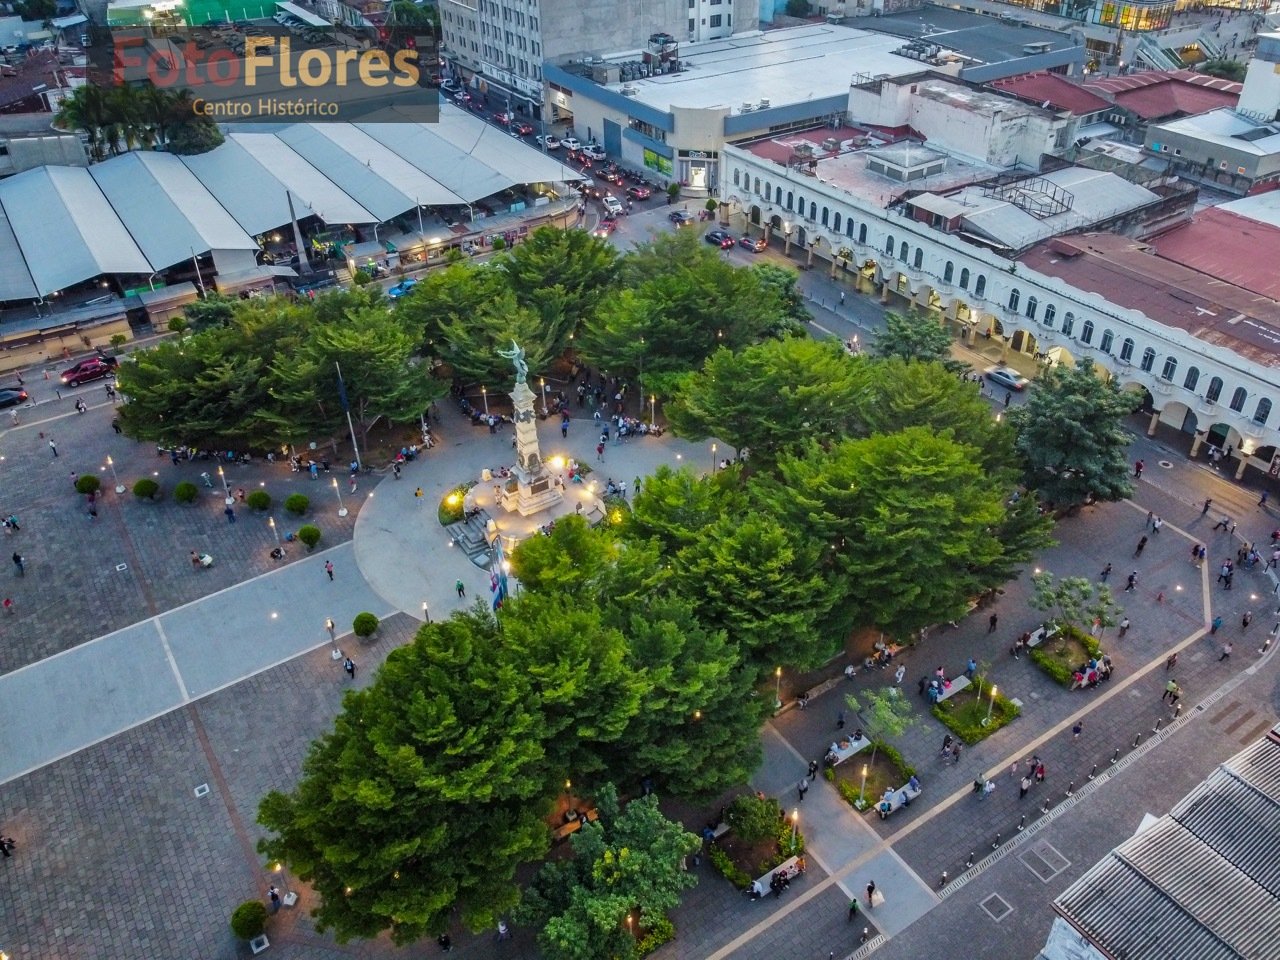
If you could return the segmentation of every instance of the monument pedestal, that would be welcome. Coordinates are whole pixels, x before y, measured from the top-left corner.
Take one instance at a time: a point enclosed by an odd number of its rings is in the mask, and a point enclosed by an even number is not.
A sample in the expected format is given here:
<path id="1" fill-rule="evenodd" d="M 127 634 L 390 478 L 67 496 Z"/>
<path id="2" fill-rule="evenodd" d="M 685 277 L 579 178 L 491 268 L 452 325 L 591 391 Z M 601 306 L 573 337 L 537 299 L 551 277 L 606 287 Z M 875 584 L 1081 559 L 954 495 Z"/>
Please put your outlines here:
<path id="1" fill-rule="evenodd" d="M 534 409 L 535 395 L 525 382 L 519 381 L 510 395 L 513 401 L 516 438 L 517 462 L 512 469 L 512 475 L 502 487 L 500 498 L 503 506 L 508 512 L 517 512 L 522 516 L 531 516 L 560 502 L 564 494 L 541 460 Z"/>

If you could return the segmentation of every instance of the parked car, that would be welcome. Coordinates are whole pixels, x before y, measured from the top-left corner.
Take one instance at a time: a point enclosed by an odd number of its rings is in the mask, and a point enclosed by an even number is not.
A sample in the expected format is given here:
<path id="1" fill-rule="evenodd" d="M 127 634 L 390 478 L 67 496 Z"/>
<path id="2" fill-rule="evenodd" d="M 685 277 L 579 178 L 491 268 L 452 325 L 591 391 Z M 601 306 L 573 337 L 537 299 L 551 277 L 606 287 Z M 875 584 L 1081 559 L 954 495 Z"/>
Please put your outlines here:
<path id="1" fill-rule="evenodd" d="M 645 200 L 652 196 L 652 192 L 648 187 L 640 186 L 631 186 L 626 189 L 626 194 L 634 200 Z"/>
<path id="2" fill-rule="evenodd" d="M 566 137 L 568 138 L 563 138 L 561 142 L 566 149 L 573 151 L 580 151 L 582 148 L 580 141 L 573 137 Z"/>
<path id="3" fill-rule="evenodd" d="M 4 388 L 0 390 L 0 408 L 12 406 L 24 403 L 28 400 L 28 395 L 25 390 L 18 388 Z"/>
<path id="4" fill-rule="evenodd" d="M 739 245 L 754 252 L 763 252 L 767 247 L 767 241 L 764 236 L 758 237 L 754 237 L 748 234 L 741 237 L 738 241 Z"/>
<path id="5" fill-rule="evenodd" d="M 711 244 L 719 246 L 723 250 L 731 249 L 735 246 L 736 242 L 732 235 L 726 230 L 718 229 L 713 229 L 704 236 L 705 241 Z"/>
<path id="6" fill-rule="evenodd" d="M 583 154 L 593 161 L 603 161 L 607 158 L 604 151 L 599 145 L 593 144 L 588 144 L 582 148 Z"/>
<path id="7" fill-rule="evenodd" d="M 1011 367 L 1001 365 L 997 365 L 985 369 L 985 376 L 995 383 L 1014 391 L 1021 391 L 1031 382 Z"/>
<path id="8" fill-rule="evenodd" d="M 544 146 L 548 150 L 558 150 L 561 146 L 561 141 L 551 135 L 540 135 L 535 138 L 535 142 L 540 146 Z"/>
<path id="9" fill-rule="evenodd" d="M 457 82 L 451 78 L 443 80 L 440 87 L 446 94 L 453 94 L 458 92 L 462 89 Z"/>
<path id="10" fill-rule="evenodd" d="M 667 217 L 677 228 L 687 226 L 696 222 L 696 217 L 688 211 L 682 209 L 673 212 Z"/>
<path id="11" fill-rule="evenodd" d="M 67 386 L 74 387 L 82 383 L 114 375 L 118 362 L 116 358 L 103 355 L 98 355 L 78 362 L 60 375 L 61 383 Z"/>
<path id="12" fill-rule="evenodd" d="M 398 283 L 388 289 L 386 294 L 389 299 L 397 299 L 408 293 L 419 282 L 415 279 L 406 279 Z"/>
<path id="13" fill-rule="evenodd" d="M 606 195 L 602 201 L 604 208 L 610 213 L 616 215 L 621 213 L 624 208 L 623 204 L 615 197 L 611 195 Z"/>

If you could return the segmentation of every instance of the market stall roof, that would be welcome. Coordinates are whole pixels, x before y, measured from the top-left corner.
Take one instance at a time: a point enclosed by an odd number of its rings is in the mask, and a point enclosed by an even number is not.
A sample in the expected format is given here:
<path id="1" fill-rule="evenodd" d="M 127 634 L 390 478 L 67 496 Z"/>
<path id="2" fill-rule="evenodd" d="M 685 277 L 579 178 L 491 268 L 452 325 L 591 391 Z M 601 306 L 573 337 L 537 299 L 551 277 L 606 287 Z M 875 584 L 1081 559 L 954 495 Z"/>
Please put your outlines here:
<path id="1" fill-rule="evenodd" d="M 314 214 L 328 224 L 353 224 L 376 223 L 383 219 L 361 204 L 340 186 L 309 162 L 276 133 L 231 133 L 227 139 L 236 143 L 249 153 L 260 165 L 267 169 L 308 208 L 306 212 Z M 304 211 L 295 207 L 298 217 L 304 216 Z M 288 222 L 287 215 L 275 225 Z M 366 192 L 372 192 L 373 188 L 370 181 Z M 221 148 L 209 154 L 216 157 Z"/>
<path id="2" fill-rule="evenodd" d="M 277 0 L 276 5 L 279 10 L 310 26 L 329 28 L 333 26 L 331 22 L 293 3 Z"/>
<path id="3" fill-rule="evenodd" d="M 462 202 L 471 203 L 510 188 L 518 182 L 475 158 L 472 154 L 437 133 L 430 125 L 411 123 L 371 123 L 357 125 L 364 133 L 416 166 L 440 183 L 443 188 L 462 198 Z"/>

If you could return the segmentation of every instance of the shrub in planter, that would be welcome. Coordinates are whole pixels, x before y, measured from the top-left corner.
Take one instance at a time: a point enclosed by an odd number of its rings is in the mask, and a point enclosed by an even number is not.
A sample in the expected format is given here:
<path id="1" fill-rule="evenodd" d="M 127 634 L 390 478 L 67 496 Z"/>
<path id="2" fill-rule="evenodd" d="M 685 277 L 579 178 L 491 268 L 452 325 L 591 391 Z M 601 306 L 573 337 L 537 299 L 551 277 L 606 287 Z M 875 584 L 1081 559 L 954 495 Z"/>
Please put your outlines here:
<path id="1" fill-rule="evenodd" d="M 732 860 L 725 851 L 713 845 L 708 850 L 708 856 L 713 866 L 735 886 L 744 889 L 750 886 L 752 878 L 735 866 Z"/>
<path id="2" fill-rule="evenodd" d="M 133 485 L 132 491 L 134 495 L 140 499 L 149 500 L 159 499 L 160 487 L 156 481 L 150 478 L 142 478 Z"/>
<path id="3" fill-rule="evenodd" d="M 272 500 L 270 494 L 263 490 L 256 490 L 248 494 L 246 501 L 247 505 L 254 510 L 263 511 L 267 510 L 271 506 Z"/>
<path id="4" fill-rule="evenodd" d="M 77 478 L 75 482 L 75 488 L 78 493 L 86 495 L 97 492 L 101 486 L 101 481 L 96 475 L 90 474 L 86 474 Z"/>
<path id="5" fill-rule="evenodd" d="M 230 925 L 233 932 L 238 938 L 246 941 L 255 939 L 264 932 L 268 915 L 267 907 L 260 900 L 248 900 L 238 906 L 231 916 Z"/>
<path id="6" fill-rule="evenodd" d="M 353 621 L 353 631 L 357 637 L 365 638 L 373 634 L 379 626 L 379 620 L 375 615 L 369 612 L 362 612 L 357 614 Z"/>
<path id="7" fill-rule="evenodd" d="M 675 937 L 675 928 L 673 923 L 665 917 L 659 917 L 651 921 L 645 920 L 647 932 L 639 941 L 636 948 L 641 957 L 646 956 Z"/>
<path id="8" fill-rule="evenodd" d="M 284 505 L 286 510 L 294 515 L 301 516 L 306 512 L 309 506 L 309 498 L 301 494 L 295 493 L 286 498 Z"/>
<path id="9" fill-rule="evenodd" d="M 314 525 L 307 524 L 301 527 L 297 534 L 298 539 L 304 543 L 309 550 L 314 548 L 321 538 L 321 531 Z"/>
<path id="10" fill-rule="evenodd" d="M 184 481 L 176 485 L 173 492 L 173 496 L 175 501 L 186 504 L 193 503 L 198 497 L 198 488 L 192 483 Z"/>

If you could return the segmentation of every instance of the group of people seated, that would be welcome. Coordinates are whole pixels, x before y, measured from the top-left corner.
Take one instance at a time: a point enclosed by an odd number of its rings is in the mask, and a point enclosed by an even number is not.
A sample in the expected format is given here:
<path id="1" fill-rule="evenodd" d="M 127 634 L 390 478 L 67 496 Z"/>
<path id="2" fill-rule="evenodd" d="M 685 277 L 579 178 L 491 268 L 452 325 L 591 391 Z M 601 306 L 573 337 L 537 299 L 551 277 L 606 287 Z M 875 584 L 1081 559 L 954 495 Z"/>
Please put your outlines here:
<path id="1" fill-rule="evenodd" d="M 924 694 L 930 704 L 936 704 L 951 688 L 952 680 L 947 678 L 940 667 L 935 676 L 927 684 L 924 689 Z"/>
<path id="2" fill-rule="evenodd" d="M 1105 653 L 1099 658 L 1091 658 L 1085 663 L 1076 668 L 1073 674 L 1072 690 L 1082 687 L 1095 687 L 1099 683 L 1110 678 L 1113 669 L 1111 658 Z"/>
<path id="3" fill-rule="evenodd" d="M 789 868 L 779 868 L 773 871 L 770 876 L 768 886 L 770 891 L 776 897 L 789 888 L 790 881 L 805 872 L 806 864 L 803 857 L 799 857 L 794 865 Z M 759 899 L 765 896 L 765 888 L 760 879 L 755 879 L 752 883 L 749 891 L 752 899 Z"/>
<path id="4" fill-rule="evenodd" d="M 878 811 L 882 818 L 894 810 L 894 793 L 898 793 L 898 804 L 905 808 L 909 805 L 913 796 L 920 792 L 921 786 L 917 777 L 913 775 L 904 787 L 897 791 L 893 788 L 887 788 L 877 806 Z"/>
<path id="5" fill-rule="evenodd" d="M 857 728 L 853 736 L 852 740 L 845 738 L 832 742 L 824 759 L 827 766 L 835 766 L 840 759 L 838 751 L 847 750 L 854 744 L 863 739 L 863 729 Z"/>

